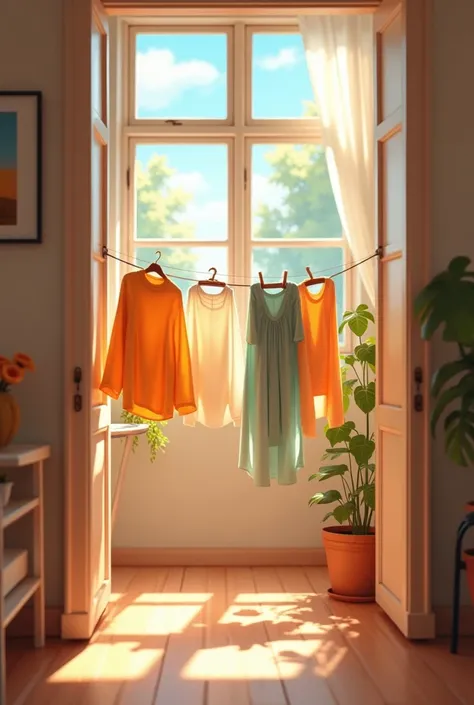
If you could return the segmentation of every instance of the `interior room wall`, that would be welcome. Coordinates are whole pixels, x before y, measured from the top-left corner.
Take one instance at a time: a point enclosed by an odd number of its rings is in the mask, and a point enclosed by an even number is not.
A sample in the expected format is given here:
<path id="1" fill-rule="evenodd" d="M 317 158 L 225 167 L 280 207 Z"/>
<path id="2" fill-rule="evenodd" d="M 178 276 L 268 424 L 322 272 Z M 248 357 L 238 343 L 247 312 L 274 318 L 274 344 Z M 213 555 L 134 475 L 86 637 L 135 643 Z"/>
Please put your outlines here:
<path id="1" fill-rule="evenodd" d="M 43 245 L 0 245 L 0 354 L 10 355 L 17 351 L 25 352 L 34 358 L 37 368 L 15 391 L 21 410 L 22 418 L 18 441 L 49 443 L 52 447 L 52 457 L 45 466 L 44 488 L 45 496 L 45 548 L 46 598 L 48 605 L 62 604 L 63 568 L 63 383 L 63 292 L 62 115 L 62 0 L 0 0 L 0 90 L 42 90 L 44 104 L 43 206 L 44 212 Z"/>
<path id="2" fill-rule="evenodd" d="M 474 259 L 473 196 L 474 135 L 472 125 L 474 110 L 474 91 L 472 87 L 472 68 L 474 64 L 474 44 L 472 40 L 472 29 L 474 25 L 474 2 L 455 2 L 455 12 L 452 4 L 443 0 L 434 0 L 433 45 L 432 121 L 432 225 L 433 241 L 431 258 L 433 273 L 445 268 L 451 258 L 457 255 L 466 255 Z M 463 514 L 463 505 L 466 500 L 474 499 L 474 468 L 464 469 L 456 466 L 445 457 L 442 427 L 432 447 L 432 549 L 433 563 L 432 576 L 433 600 L 435 605 L 449 605 L 452 599 L 453 554 L 456 528 Z M 458 352 L 438 339 L 432 345 L 432 370 L 455 356 Z M 469 599 L 464 591 L 464 602 Z"/>

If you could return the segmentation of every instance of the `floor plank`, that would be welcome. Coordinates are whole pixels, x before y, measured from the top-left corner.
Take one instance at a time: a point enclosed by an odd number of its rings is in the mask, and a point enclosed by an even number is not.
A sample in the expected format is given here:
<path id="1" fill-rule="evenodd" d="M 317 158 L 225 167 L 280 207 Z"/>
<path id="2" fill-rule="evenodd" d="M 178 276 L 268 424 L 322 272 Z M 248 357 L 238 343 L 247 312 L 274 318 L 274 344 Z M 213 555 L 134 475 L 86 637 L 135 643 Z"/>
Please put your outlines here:
<path id="1" fill-rule="evenodd" d="M 415 643 L 406 641 L 376 605 L 356 605 L 335 602 L 327 597 L 328 576 L 325 568 L 178 568 L 120 568 L 113 570 L 112 601 L 90 642 L 49 641 L 43 650 L 33 650 L 31 640 L 12 640 L 7 647 L 7 683 L 8 705 L 472 705 L 474 640 L 461 639 L 461 656 L 450 656 L 446 641 Z"/>

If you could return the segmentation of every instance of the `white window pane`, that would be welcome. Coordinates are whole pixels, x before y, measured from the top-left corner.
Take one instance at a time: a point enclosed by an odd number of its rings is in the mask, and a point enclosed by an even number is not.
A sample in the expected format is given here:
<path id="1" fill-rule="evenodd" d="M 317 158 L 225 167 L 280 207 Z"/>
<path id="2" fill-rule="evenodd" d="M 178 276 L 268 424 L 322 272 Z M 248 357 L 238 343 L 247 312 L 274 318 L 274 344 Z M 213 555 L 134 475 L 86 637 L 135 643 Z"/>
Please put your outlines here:
<path id="1" fill-rule="evenodd" d="M 344 268 L 343 259 L 344 261 L 343 249 L 335 247 L 316 247 L 312 248 L 304 247 L 254 247 L 252 254 L 252 276 L 257 277 L 260 270 L 266 282 L 280 281 L 284 270 L 288 271 L 289 279 L 298 283 L 308 278 L 305 268 L 309 266 L 314 276 L 321 276 L 328 277 Z M 336 290 L 338 321 L 341 321 L 344 309 L 345 280 L 343 274 L 334 278 Z M 318 290 L 318 284 L 310 289 L 315 294 Z"/>
<path id="2" fill-rule="evenodd" d="M 302 39 L 299 33 L 257 33 L 253 35 L 252 50 L 252 118 L 257 119 L 286 119 L 316 116 L 313 93 L 306 64 Z"/>
<path id="3" fill-rule="evenodd" d="M 216 278 L 227 282 L 228 266 L 228 252 L 227 247 L 182 247 L 181 246 L 160 248 L 161 254 L 159 261 L 165 272 L 176 285 L 180 288 L 184 295 L 195 282 L 175 278 L 176 276 L 185 278 L 198 279 L 206 279 L 213 275 L 207 270 L 214 266 L 217 270 Z M 135 252 L 135 260 L 138 265 L 145 268 L 157 258 L 155 247 L 136 247 Z M 213 292 L 220 291 L 214 287 Z"/>
<path id="4" fill-rule="evenodd" d="M 167 34 L 147 34 L 137 34 L 136 41 L 136 103 L 135 114 L 138 119 L 227 119 L 227 35 L 222 33 L 210 34 L 171 33 Z"/>
<path id="5" fill-rule="evenodd" d="M 254 144 L 252 148 L 251 201 L 252 237 L 257 239 L 264 238 L 342 238 L 342 228 L 333 194 L 323 147 L 312 143 L 303 144 L 283 143 L 281 144 Z"/>
<path id="6" fill-rule="evenodd" d="M 227 146 L 219 144 L 143 144 L 137 146 L 135 168 L 136 216 L 136 239 L 168 238 L 206 240 L 226 240 L 228 236 L 228 163 Z"/>

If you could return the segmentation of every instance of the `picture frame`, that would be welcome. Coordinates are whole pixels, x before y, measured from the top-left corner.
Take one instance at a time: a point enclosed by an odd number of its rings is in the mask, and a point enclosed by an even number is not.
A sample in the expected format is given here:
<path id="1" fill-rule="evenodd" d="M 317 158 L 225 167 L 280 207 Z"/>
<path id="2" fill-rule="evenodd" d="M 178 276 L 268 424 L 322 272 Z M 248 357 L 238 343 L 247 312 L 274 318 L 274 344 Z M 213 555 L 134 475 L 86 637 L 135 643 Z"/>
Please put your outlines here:
<path id="1" fill-rule="evenodd" d="M 42 91 L 0 91 L 0 244 L 42 243 Z"/>

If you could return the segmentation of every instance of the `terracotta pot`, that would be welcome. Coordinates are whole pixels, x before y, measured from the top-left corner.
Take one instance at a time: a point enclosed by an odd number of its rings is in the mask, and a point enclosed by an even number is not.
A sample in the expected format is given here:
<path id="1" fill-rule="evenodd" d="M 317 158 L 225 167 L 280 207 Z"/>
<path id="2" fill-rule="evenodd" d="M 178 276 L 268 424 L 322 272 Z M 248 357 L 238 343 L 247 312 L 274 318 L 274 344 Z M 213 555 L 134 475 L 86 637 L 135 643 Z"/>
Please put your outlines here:
<path id="1" fill-rule="evenodd" d="M 18 431 L 20 420 L 20 412 L 18 404 L 12 395 L 7 392 L 0 392 L 0 447 L 4 447 L 10 444 Z"/>
<path id="2" fill-rule="evenodd" d="M 375 533 L 373 529 L 369 535 L 357 535 L 350 533 L 350 527 L 344 526 L 323 528 L 323 541 L 326 553 L 329 575 L 333 594 L 339 598 L 345 597 L 349 600 L 356 598 L 375 598 Z"/>
<path id="3" fill-rule="evenodd" d="M 470 596 L 472 603 L 474 603 L 474 547 L 463 552 L 463 559 L 466 565 L 466 572 L 468 585 Z"/>

